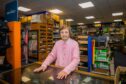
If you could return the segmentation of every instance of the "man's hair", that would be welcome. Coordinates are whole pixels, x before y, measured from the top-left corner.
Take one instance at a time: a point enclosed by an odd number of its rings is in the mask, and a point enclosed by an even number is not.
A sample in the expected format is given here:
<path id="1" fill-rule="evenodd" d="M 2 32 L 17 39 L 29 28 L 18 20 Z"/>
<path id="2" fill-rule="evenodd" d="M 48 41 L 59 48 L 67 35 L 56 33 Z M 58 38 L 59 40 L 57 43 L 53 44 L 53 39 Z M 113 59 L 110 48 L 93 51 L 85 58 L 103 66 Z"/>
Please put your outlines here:
<path id="1" fill-rule="evenodd" d="M 68 29 L 69 30 L 69 34 L 72 39 L 72 32 L 70 27 L 64 25 L 64 26 L 61 27 L 59 31 L 60 32 L 64 29 Z"/>

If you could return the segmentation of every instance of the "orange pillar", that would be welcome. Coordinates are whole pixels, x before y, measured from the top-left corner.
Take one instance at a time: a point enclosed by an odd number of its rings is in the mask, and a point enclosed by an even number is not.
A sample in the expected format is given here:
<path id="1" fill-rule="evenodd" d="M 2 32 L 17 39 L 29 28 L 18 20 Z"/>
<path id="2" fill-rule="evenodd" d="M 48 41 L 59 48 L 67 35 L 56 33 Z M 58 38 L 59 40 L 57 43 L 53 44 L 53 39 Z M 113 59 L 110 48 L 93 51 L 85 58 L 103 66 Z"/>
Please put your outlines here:
<path id="1" fill-rule="evenodd" d="M 12 22 L 9 22 L 8 24 L 10 32 L 9 31 L 9 36 L 11 44 L 11 46 L 7 51 L 7 58 L 8 62 L 12 65 L 13 69 L 20 68 L 21 66 L 21 23 L 16 21 Z"/>

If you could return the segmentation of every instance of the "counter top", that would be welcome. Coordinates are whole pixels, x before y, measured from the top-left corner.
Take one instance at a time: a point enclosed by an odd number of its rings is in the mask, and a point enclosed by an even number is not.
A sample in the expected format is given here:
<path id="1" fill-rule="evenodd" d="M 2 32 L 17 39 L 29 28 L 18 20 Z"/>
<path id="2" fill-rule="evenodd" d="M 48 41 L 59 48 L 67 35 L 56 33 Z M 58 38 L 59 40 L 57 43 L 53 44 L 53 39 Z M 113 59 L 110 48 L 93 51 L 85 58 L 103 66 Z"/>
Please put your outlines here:
<path id="1" fill-rule="evenodd" d="M 114 84 L 113 78 L 108 79 L 103 77 L 98 77 L 101 75 L 96 76 L 93 74 L 86 72 L 80 71 L 76 71 L 72 73 L 65 79 L 60 80 L 56 78 L 59 71 L 60 72 L 62 70 L 61 68 L 54 66 L 53 65 L 48 67 L 48 69 L 44 72 L 34 73 L 33 70 L 41 65 L 40 64 L 38 61 L 38 63 L 34 63 L 23 67 L 18 69 L 12 70 L 5 72 L 1 73 L 0 76 L 0 84 Z M 106 75 L 105 77 L 107 77 Z"/>

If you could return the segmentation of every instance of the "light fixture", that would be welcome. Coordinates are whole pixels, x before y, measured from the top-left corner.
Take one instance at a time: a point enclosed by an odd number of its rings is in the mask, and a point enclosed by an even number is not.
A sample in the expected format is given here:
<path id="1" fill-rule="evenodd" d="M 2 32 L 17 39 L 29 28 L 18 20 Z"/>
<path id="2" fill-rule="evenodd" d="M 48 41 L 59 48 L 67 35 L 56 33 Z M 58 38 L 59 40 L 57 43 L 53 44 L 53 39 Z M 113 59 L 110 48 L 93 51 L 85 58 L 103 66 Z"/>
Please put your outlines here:
<path id="1" fill-rule="evenodd" d="M 94 19 L 96 17 L 92 16 L 87 16 L 84 18 L 89 19 Z"/>
<path id="2" fill-rule="evenodd" d="M 85 8 L 94 7 L 94 4 L 93 3 L 89 1 L 89 2 L 82 3 L 78 4 L 81 8 Z"/>
<path id="3" fill-rule="evenodd" d="M 49 10 L 49 12 L 53 13 L 58 14 L 62 13 L 62 11 L 58 9 L 52 9 L 54 10 Z"/>
<path id="4" fill-rule="evenodd" d="M 73 19 L 66 19 L 67 22 L 75 21 Z"/>
<path id="5" fill-rule="evenodd" d="M 27 12 L 31 11 L 31 9 L 21 6 L 19 6 L 18 9 L 20 11 Z"/>
<path id="6" fill-rule="evenodd" d="M 101 21 L 96 21 L 93 23 L 98 24 L 96 23 L 101 23 Z"/>
<path id="7" fill-rule="evenodd" d="M 79 25 L 84 25 L 84 23 L 76 23 Z"/>
<path id="8" fill-rule="evenodd" d="M 118 19 L 114 20 L 114 22 L 119 22 L 123 20 L 121 19 Z"/>
<path id="9" fill-rule="evenodd" d="M 123 12 L 119 12 L 115 13 L 112 13 L 112 16 L 119 16 L 123 15 Z"/>

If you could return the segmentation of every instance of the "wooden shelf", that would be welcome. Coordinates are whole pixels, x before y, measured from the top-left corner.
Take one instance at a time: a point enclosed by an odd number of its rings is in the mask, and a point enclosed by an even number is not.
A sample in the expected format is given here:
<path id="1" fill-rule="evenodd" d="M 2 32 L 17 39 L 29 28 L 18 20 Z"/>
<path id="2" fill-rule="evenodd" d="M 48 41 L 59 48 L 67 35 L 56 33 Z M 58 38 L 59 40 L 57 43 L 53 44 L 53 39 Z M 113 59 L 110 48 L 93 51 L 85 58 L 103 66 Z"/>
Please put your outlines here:
<path id="1" fill-rule="evenodd" d="M 46 37 L 46 35 L 39 35 L 42 37 Z"/>
<path id="2" fill-rule="evenodd" d="M 88 41 L 78 41 L 80 45 L 81 44 L 88 44 Z"/>
<path id="3" fill-rule="evenodd" d="M 51 52 L 47 50 L 51 50 L 54 44 L 53 43 L 53 33 L 55 26 L 54 22 L 52 21 L 54 20 L 49 20 L 49 18 L 47 18 L 52 16 L 48 15 L 44 15 L 44 19 L 45 18 L 43 23 L 35 23 L 31 24 L 34 25 L 31 27 L 39 28 L 39 45 L 38 43 L 40 53 L 42 54 L 38 56 L 40 57 L 38 58 L 42 58 L 43 56 L 47 56 L 45 55 L 43 54 L 48 54 L 46 53 Z M 47 45 L 45 46 L 43 48 L 43 45 Z"/>
<path id="4" fill-rule="evenodd" d="M 102 49 L 107 49 L 104 47 L 94 47 L 97 49 L 101 50 Z"/>
<path id="5" fill-rule="evenodd" d="M 46 23 L 48 24 L 46 25 L 52 26 L 55 24 Z"/>
<path id="6" fill-rule="evenodd" d="M 46 31 L 46 28 L 41 28 L 40 31 Z"/>
<path id="7" fill-rule="evenodd" d="M 88 38 L 88 36 L 78 36 L 78 38 Z"/>
<path id="8" fill-rule="evenodd" d="M 53 37 L 54 39 L 58 39 L 62 37 Z"/>
<path id="9" fill-rule="evenodd" d="M 108 61 L 96 60 L 95 61 L 99 62 L 103 62 L 108 63 Z"/>
<path id="10" fill-rule="evenodd" d="M 109 33 L 112 34 L 124 34 L 122 33 Z"/>
<path id="11" fill-rule="evenodd" d="M 46 32 L 44 33 L 53 33 L 48 31 Z"/>
<path id="12" fill-rule="evenodd" d="M 96 69 L 91 72 L 104 75 L 109 75 L 109 70 L 96 68 Z"/>
<path id="13" fill-rule="evenodd" d="M 38 49 L 42 49 L 47 47 L 41 47 Z"/>
<path id="14" fill-rule="evenodd" d="M 89 69 L 86 67 L 82 66 L 78 66 L 78 68 Z"/>
<path id="15" fill-rule="evenodd" d="M 53 44 L 52 42 L 47 42 L 48 45 Z"/>
<path id="16" fill-rule="evenodd" d="M 37 54 L 34 54 L 27 57 L 38 58 Z"/>
<path id="17" fill-rule="evenodd" d="M 87 50 L 87 48 L 80 48 L 80 50 L 88 51 Z"/>
<path id="18" fill-rule="evenodd" d="M 51 51 L 53 49 L 50 48 L 48 49 L 47 50 L 47 51 Z"/>
<path id="19" fill-rule="evenodd" d="M 49 30 L 53 31 L 53 27 L 47 27 L 48 32 Z"/>
<path id="20" fill-rule="evenodd" d="M 54 37 L 52 36 L 46 36 L 49 37 Z"/>
<path id="21" fill-rule="evenodd" d="M 80 61 L 83 62 L 88 62 L 88 57 L 86 56 L 80 56 Z"/>
<path id="22" fill-rule="evenodd" d="M 89 55 L 80 55 L 80 57 L 84 57 Z"/>
<path id="23" fill-rule="evenodd" d="M 53 41 L 52 37 L 51 39 L 47 39 L 47 41 Z"/>

